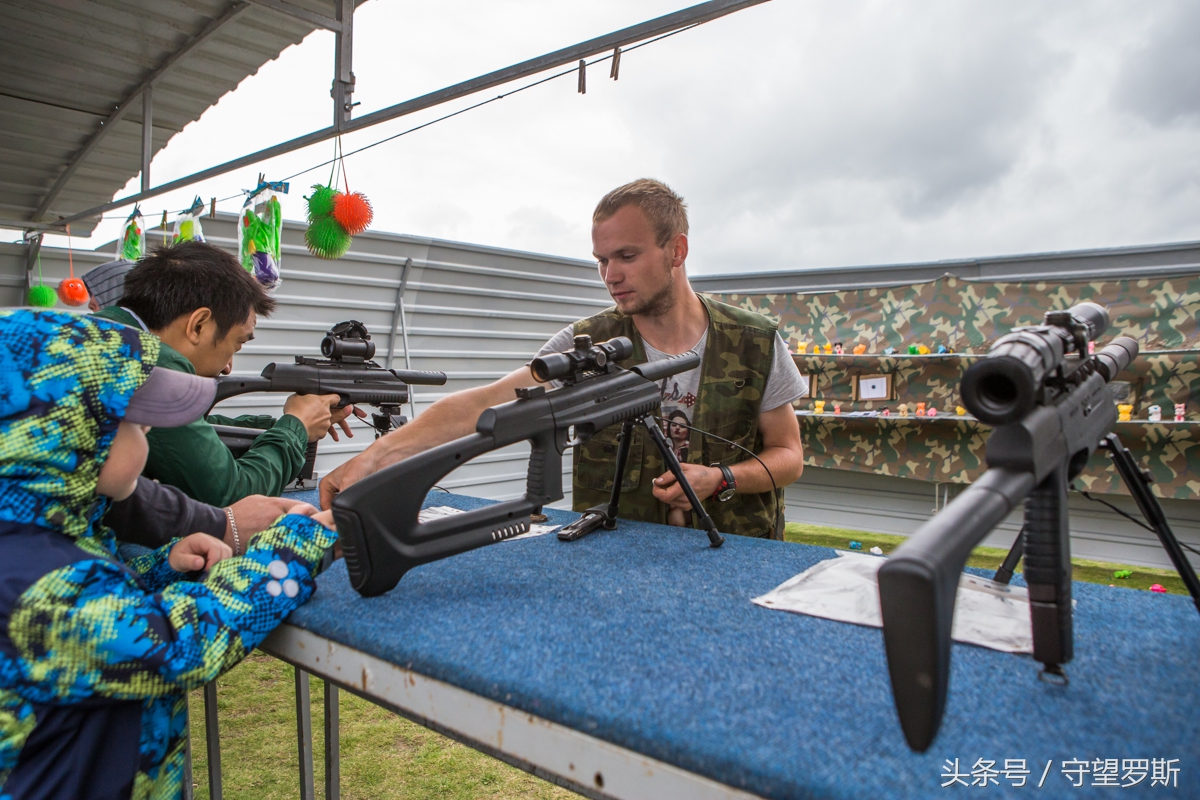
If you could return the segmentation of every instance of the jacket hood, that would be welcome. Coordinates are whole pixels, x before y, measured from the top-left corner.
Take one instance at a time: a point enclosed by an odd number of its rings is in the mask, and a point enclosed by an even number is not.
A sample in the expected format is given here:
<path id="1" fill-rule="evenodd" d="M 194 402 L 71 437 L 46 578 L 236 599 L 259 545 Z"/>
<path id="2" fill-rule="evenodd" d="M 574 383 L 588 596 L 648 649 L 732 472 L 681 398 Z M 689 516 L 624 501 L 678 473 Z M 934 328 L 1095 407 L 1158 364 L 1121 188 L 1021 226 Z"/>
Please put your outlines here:
<path id="1" fill-rule="evenodd" d="M 146 380 L 158 357 L 159 343 L 155 336 L 111 321 L 58 312 L 22 310 L 0 312 L 0 523 L 35 526 L 64 533 L 99 554 L 116 552 L 111 533 L 98 524 L 109 503 L 95 493 L 99 472 L 108 455 L 113 438 L 134 391 Z"/>

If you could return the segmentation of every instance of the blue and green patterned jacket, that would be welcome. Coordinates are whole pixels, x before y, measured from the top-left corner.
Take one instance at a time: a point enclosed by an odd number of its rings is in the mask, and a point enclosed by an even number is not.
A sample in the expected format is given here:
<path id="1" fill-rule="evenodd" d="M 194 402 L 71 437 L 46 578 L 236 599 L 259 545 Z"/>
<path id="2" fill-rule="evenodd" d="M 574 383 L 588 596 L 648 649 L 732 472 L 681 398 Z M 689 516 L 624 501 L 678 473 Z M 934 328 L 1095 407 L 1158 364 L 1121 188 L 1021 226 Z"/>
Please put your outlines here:
<path id="1" fill-rule="evenodd" d="M 109 503 L 96 495 L 97 477 L 130 398 L 155 363 L 159 343 L 153 336 L 111 322 L 52 312 L 19 310 L 0 314 L 0 798 L 173 798 L 181 796 L 186 725 L 186 693 L 234 666 L 314 590 L 314 573 L 336 534 L 304 516 L 285 516 L 252 540 L 245 555 L 220 562 L 201 578 L 174 572 L 167 560 L 169 545 L 125 563 L 118 554 L 112 533 L 99 523 Z"/>

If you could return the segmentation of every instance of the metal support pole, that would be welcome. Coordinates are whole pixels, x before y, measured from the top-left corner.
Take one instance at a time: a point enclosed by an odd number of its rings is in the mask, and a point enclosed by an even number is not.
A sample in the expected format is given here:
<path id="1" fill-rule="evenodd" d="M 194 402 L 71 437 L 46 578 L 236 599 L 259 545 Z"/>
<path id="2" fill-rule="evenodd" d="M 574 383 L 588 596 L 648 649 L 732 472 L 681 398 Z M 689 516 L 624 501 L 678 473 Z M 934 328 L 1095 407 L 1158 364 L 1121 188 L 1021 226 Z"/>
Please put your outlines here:
<path id="1" fill-rule="evenodd" d="M 222 787 L 221 764 L 216 679 L 204 686 L 204 701 L 207 759 L 210 800 L 222 800 Z"/>
<path id="2" fill-rule="evenodd" d="M 340 764 L 339 693 L 336 685 L 326 679 L 324 683 L 325 729 L 325 800 L 340 800 Z"/>
<path id="3" fill-rule="evenodd" d="M 336 16 L 341 28 L 335 34 L 335 74 L 331 94 L 334 101 L 333 128 L 339 131 L 351 120 L 353 103 L 352 98 L 355 82 L 352 66 L 354 0 L 336 0 Z"/>
<path id="4" fill-rule="evenodd" d="M 185 738 L 185 745 L 183 775 L 183 790 L 182 795 L 184 800 L 193 800 L 194 794 L 191 737 L 191 720 L 190 697 L 187 702 L 188 729 Z"/>
<path id="5" fill-rule="evenodd" d="M 310 695 L 309 674 L 299 668 L 295 668 L 295 680 L 300 789 L 300 800 L 315 800 Z"/>
<path id="6" fill-rule="evenodd" d="M 27 248 L 26 256 L 25 301 L 27 302 L 29 290 L 34 286 L 34 279 L 33 272 L 37 264 L 43 236 L 40 232 L 36 234 L 27 235 L 25 240 Z"/>
<path id="7" fill-rule="evenodd" d="M 405 359 L 405 368 L 411 370 L 411 359 L 409 353 L 407 329 L 404 308 L 404 298 L 413 260 L 409 257 L 405 261 L 402 268 L 402 273 L 397 292 L 391 325 L 389 338 L 387 368 L 391 369 L 393 364 L 395 340 L 398 322 L 401 330 Z M 415 417 L 415 401 L 410 387 L 409 397 L 411 417 Z"/>
<path id="8" fill-rule="evenodd" d="M 153 139 L 153 91 L 152 84 L 147 84 L 142 93 L 143 104 L 141 166 L 141 191 L 145 192 L 151 188 L 150 175 L 150 163 L 152 155 Z"/>

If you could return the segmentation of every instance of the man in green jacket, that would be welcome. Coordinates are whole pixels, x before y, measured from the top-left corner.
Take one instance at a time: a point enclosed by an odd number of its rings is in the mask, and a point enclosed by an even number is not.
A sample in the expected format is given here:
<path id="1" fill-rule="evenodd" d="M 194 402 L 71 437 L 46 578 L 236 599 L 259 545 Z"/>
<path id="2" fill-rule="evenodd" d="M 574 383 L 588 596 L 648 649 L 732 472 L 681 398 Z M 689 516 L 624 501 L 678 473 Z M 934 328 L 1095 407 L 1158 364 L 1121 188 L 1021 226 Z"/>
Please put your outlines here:
<path id="1" fill-rule="evenodd" d="M 125 277 L 124 294 L 115 306 L 98 311 L 97 316 L 149 331 L 163 340 L 157 366 L 213 378 L 231 371 L 233 355 L 253 337 L 258 316 L 269 316 L 276 303 L 231 254 L 203 242 L 187 242 L 161 249 L 141 260 Z M 324 437 L 336 422 L 350 435 L 345 419 L 352 407 L 333 411 L 338 395 L 290 395 L 284 405 L 282 417 L 244 416 L 233 418 L 211 415 L 180 428 L 157 428 L 148 433 L 150 452 L 143 475 L 179 488 L 195 499 L 214 506 L 225 507 L 251 494 L 276 495 L 300 474 L 308 443 Z M 248 451 L 236 459 L 214 431 L 213 424 L 265 429 Z"/>
<path id="2" fill-rule="evenodd" d="M 616 305 L 596 315 L 576 322 L 550 339 L 538 354 L 571 350 L 574 335 L 589 334 L 595 342 L 626 335 L 634 343 L 633 357 L 619 364 L 626 367 L 692 351 L 701 356 L 700 367 L 662 380 L 661 418 L 689 431 L 682 470 L 721 532 L 782 539 L 782 489 L 800 476 L 803 464 L 801 438 L 792 403 L 808 389 L 771 319 L 697 295 L 687 279 L 688 223 L 684 201 L 661 181 L 639 180 L 613 190 L 600 201 L 593 215 L 592 240 L 599 273 Z M 405 427 L 387 435 L 321 480 L 321 503 L 327 509 L 335 494 L 379 469 L 444 442 L 473 432 L 482 410 L 514 399 L 514 390 L 537 384 L 528 365 L 489 385 L 473 388 L 442 398 Z M 631 519 L 676 525 L 695 524 L 687 498 L 643 430 L 635 429 L 623 484 L 620 515 Z M 612 486 L 618 427 L 606 428 L 574 451 L 573 504 L 577 512 L 608 501 Z"/>

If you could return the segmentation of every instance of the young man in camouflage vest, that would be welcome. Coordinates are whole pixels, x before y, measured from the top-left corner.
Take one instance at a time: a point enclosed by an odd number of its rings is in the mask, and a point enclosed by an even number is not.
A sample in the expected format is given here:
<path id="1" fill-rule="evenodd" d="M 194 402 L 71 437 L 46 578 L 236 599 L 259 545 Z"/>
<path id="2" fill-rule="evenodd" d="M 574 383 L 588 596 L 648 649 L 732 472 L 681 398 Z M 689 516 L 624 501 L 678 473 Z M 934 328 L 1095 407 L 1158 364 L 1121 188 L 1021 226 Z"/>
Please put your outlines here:
<path id="1" fill-rule="evenodd" d="M 634 342 L 634 354 L 623 367 L 695 350 L 701 357 L 701 367 L 663 380 L 661 419 L 690 428 L 682 470 L 721 531 L 740 535 L 781 537 L 782 489 L 801 475 L 803 458 L 799 428 L 790 403 L 808 390 L 773 324 L 768 318 L 696 295 L 687 279 L 688 223 L 683 199 L 659 181 L 639 180 L 613 190 L 601 200 L 593 215 L 592 240 L 600 274 L 616 305 L 558 332 L 538 353 L 571 350 L 574 334 L 589 334 L 595 342 L 626 335 Z M 512 400 L 515 389 L 536 384 L 528 365 L 487 386 L 466 390 L 439 400 L 408 425 L 383 438 L 321 481 L 322 506 L 327 507 L 336 493 L 377 470 L 436 445 L 471 433 L 482 410 Z M 627 518 L 678 525 L 692 525 L 689 503 L 644 430 L 636 429 L 622 488 L 621 515 Z M 577 511 L 608 502 L 613 480 L 618 426 L 603 430 L 575 452 L 573 503 Z M 668 437 L 682 433 L 663 424 Z M 772 497 L 772 477 L 779 493 Z"/>

